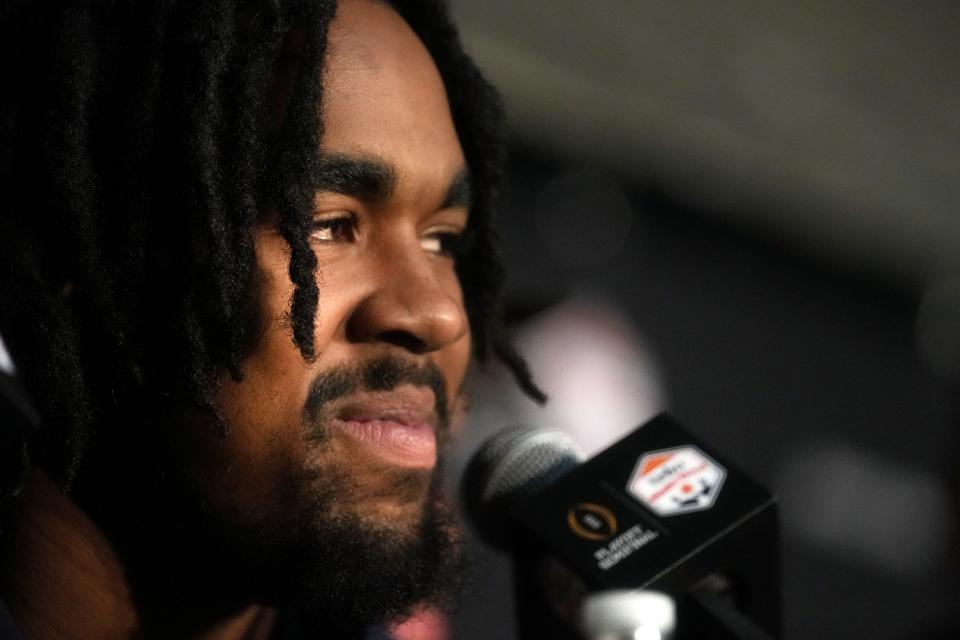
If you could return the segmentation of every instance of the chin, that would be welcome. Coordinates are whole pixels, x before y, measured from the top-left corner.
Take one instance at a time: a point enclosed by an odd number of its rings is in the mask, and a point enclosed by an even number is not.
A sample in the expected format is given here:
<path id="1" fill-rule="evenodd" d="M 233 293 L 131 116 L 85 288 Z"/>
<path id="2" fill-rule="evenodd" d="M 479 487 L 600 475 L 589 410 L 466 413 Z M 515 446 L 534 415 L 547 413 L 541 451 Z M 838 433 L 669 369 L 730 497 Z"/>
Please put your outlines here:
<path id="1" fill-rule="evenodd" d="M 409 616 L 416 607 L 424 605 L 445 609 L 452 607 L 462 588 L 467 566 L 462 530 L 451 515 L 452 509 L 440 493 L 438 481 L 431 483 L 427 496 L 416 503 L 381 503 L 362 513 L 313 522 L 306 547 L 300 556 L 299 592 L 302 596 L 297 603 L 307 624 L 324 630 L 337 629 L 344 637 L 359 636 L 369 626 L 399 620 Z"/>
<path id="2" fill-rule="evenodd" d="M 439 488 L 440 469 L 416 469 L 374 464 L 353 465 L 341 465 L 318 472 L 311 483 L 313 495 L 327 495 L 322 504 L 314 505 L 312 511 L 318 521 L 342 518 L 356 518 L 372 526 L 390 528 L 395 525 L 416 526 L 420 521 L 425 511 L 432 502 L 447 503 Z M 330 476 L 336 476 L 336 495 L 331 495 Z"/>

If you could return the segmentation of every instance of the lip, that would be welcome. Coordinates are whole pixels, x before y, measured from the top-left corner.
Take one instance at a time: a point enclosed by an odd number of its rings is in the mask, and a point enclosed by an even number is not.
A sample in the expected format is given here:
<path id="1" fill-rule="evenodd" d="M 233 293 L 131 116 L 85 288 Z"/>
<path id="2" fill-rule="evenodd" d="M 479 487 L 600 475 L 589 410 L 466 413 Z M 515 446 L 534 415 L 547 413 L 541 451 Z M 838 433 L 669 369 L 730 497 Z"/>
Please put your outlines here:
<path id="1" fill-rule="evenodd" d="M 356 394 L 336 403 L 332 410 L 331 427 L 351 438 L 371 453 L 389 463 L 399 466 L 418 468 L 433 468 L 437 459 L 437 419 L 434 394 L 430 389 L 406 385 L 387 392 L 365 392 Z"/>

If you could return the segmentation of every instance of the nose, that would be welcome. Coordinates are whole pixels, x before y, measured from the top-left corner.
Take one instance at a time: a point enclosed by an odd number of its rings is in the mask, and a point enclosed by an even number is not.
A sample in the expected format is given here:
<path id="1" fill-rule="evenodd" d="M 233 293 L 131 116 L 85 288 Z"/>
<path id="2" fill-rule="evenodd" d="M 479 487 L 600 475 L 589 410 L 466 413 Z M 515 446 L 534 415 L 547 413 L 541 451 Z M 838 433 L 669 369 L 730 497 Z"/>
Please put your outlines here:
<path id="1" fill-rule="evenodd" d="M 421 354 L 435 351 L 455 342 L 468 331 L 468 323 L 458 282 L 454 275 L 445 276 L 432 261 L 437 259 L 427 255 L 417 246 L 407 251 L 399 251 L 384 259 L 376 269 L 376 286 L 355 308 L 347 322 L 347 332 L 349 340 L 361 342 L 383 342 L 397 346 L 412 353 Z"/>

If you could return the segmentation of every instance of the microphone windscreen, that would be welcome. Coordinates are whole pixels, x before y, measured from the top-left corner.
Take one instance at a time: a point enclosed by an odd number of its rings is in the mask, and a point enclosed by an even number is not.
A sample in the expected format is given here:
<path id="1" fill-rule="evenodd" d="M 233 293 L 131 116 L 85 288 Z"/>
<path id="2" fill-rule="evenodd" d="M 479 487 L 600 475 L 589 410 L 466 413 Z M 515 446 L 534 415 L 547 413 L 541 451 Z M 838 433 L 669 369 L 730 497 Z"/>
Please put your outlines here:
<path id="1" fill-rule="evenodd" d="M 500 549 L 509 550 L 511 545 L 510 535 L 509 512 L 515 504 L 534 495 L 577 466 L 584 456 L 576 442 L 564 432 L 523 426 L 514 426 L 499 431 L 482 444 L 468 464 L 461 484 L 461 496 L 467 514 L 481 538 L 487 543 Z"/>

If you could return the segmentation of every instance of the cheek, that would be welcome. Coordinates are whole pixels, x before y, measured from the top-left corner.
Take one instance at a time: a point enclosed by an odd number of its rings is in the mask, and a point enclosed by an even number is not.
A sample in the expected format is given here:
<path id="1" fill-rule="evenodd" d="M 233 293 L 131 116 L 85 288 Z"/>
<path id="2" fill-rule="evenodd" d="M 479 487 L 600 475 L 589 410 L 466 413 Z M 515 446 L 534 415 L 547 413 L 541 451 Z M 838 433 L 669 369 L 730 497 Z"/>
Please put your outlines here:
<path id="1" fill-rule="evenodd" d="M 289 506 L 288 496 L 296 496 L 297 479 L 292 471 L 301 468 L 307 452 L 302 448 L 302 438 L 296 437 L 297 424 L 279 426 L 268 421 L 277 417 L 247 411 L 250 406 L 231 391 L 220 395 L 227 429 L 225 433 L 207 421 L 197 424 L 179 438 L 173 451 L 171 476 L 177 484 L 171 486 L 182 486 L 189 501 L 202 505 L 205 511 L 227 522 L 241 523 L 250 526 L 258 526 L 264 521 L 285 519 Z M 245 398 L 248 394 L 247 385 L 240 383 L 235 390 Z"/>
<path id="2" fill-rule="evenodd" d="M 242 379 L 239 383 L 226 374 L 221 378 L 215 401 L 227 426 L 226 434 L 218 434 L 216 428 L 197 433 L 190 449 L 198 462 L 198 475 L 203 478 L 201 489 L 208 501 L 226 511 L 264 510 L 289 490 L 289 468 L 301 466 L 306 453 L 301 428 L 301 412 L 306 395 L 309 365 L 303 360 L 291 338 L 285 311 L 293 288 L 285 274 L 287 255 L 285 242 L 274 234 L 263 234 L 256 239 L 258 268 L 255 272 L 251 295 L 257 299 L 253 338 L 247 354 L 241 362 Z"/>

